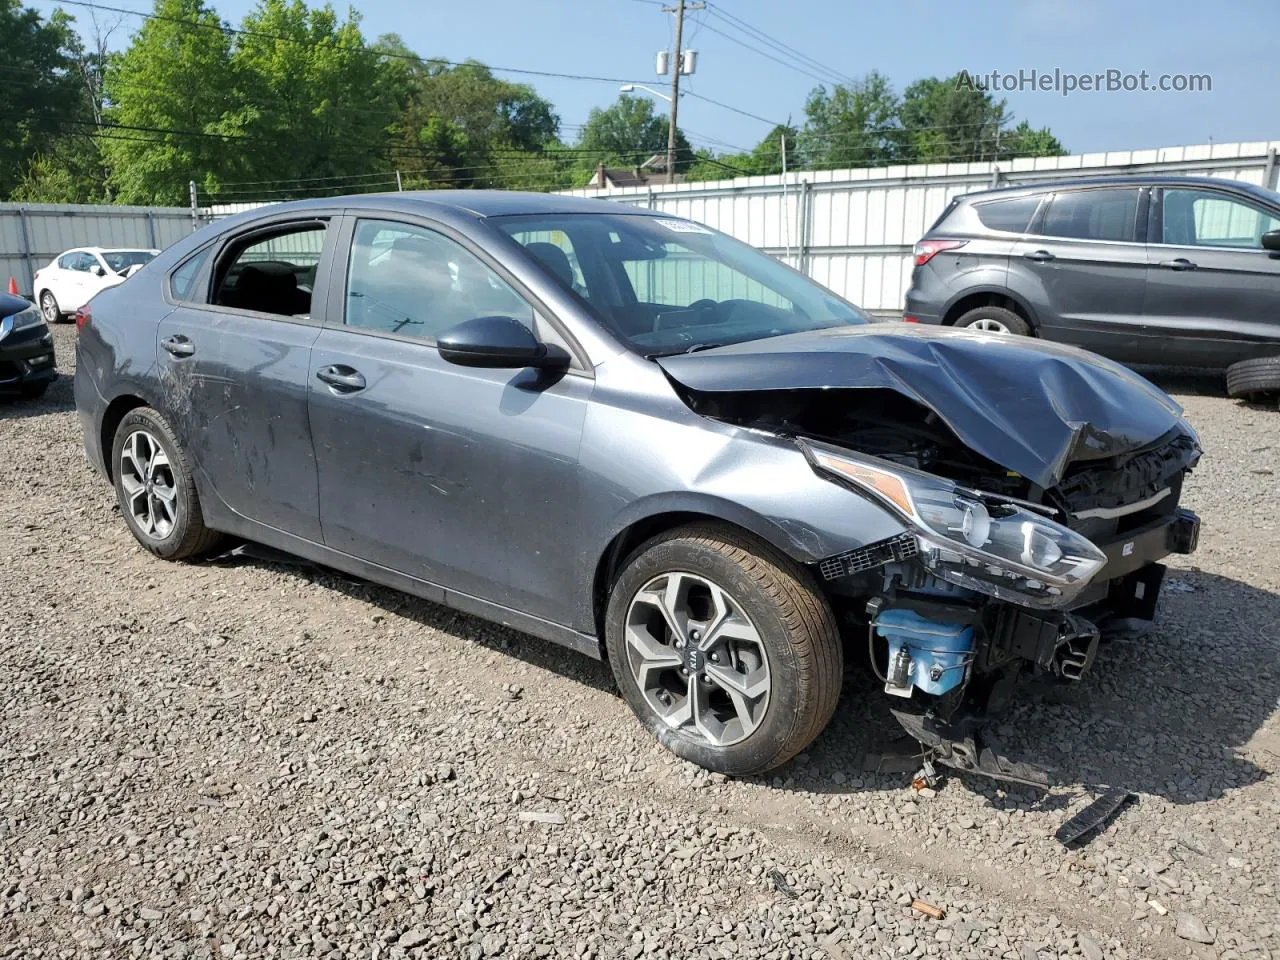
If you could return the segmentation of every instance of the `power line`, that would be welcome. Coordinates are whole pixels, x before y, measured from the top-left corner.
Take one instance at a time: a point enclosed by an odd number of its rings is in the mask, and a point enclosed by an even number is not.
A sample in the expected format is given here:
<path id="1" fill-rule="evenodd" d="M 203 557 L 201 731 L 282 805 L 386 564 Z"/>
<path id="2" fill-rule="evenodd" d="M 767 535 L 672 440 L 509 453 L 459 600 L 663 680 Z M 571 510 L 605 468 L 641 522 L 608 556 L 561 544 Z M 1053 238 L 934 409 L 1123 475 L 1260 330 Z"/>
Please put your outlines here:
<path id="1" fill-rule="evenodd" d="M 782 53 L 791 55 L 835 79 L 837 83 L 852 85 L 856 83 L 853 78 L 825 65 L 816 59 L 773 37 L 768 33 L 753 26 L 741 18 L 722 9 L 719 4 L 709 2 L 708 7 L 711 14 L 725 21 L 750 36 Z"/>
<path id="2" fill-rule="evenodd" d="M 59 0 L 59 4 L 128 15 L 144 19 L 170 22 L 198 29 L 215 30 L 226 34 L 293 44 L 313 48 L 319 45 L 307 40 L 233 27 L 224 23 L 214 24 L 153 13 L 149 13 L 97 3 L 90 0 Z M 383 50 L 367 46 L 368 51 L 379 57 L 410 61 L 423 66 L 440 65 L 457 67 L 470 66 L 480 66 L 493 71 L 549 78 L 617 84 L 635 82 L 624 78 L 564 73 L 524 68 L 502 67 L 465 61 L 461 62 Z"/>
<path id="3" fill-rule="evenodd" d="M 736 44 L 786 68 L 809 77 L 821 83 L 832 83 L 831 77 L 821 76 L 803 68 L 795 63 L 784 60 L 729 34 L 707 23 L 703 23 L 704 28 Z"/>

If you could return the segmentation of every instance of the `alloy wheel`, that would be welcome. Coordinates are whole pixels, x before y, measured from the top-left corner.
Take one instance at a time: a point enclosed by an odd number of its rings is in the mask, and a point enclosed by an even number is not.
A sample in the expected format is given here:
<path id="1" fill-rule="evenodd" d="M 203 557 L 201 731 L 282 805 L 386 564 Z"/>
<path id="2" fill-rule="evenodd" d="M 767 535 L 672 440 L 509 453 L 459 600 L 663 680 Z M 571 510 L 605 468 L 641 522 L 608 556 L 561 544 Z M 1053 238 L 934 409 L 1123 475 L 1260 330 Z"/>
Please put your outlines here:
<path id="1" fill-rule="evenodd" d="M 41 312 L 45 322 L 50 324 L 55 323 L 59 320 L 59 311 L 58 306 L 54 297 L 49 291 L 45 291 L 41 296 L 40 301 Z"/>
<path id="2" fill-rule="evenodd" d="M 169 458 L 157 438 L 147 430 L 134 430 L 126 439 L 120 454 L 119 471 L 127 507 L 140 531 L 148 538 L 157 541 L 166 539 L 173 531 L 178 517 L 178 492 Z"/>
<path id="3" fill-rule="evenodd" d="M 1011 332 L 1005 324 L 998 320 L 991 318 L 981 318 L 976 320 L 969 325 L 971 329 L 1008 334 Z"/>
<path id="4" fill-rule="evenodd" d="M 629 607 L 624 628 L 629 669 L 646 702 L 669 728 L 691 731 L 716 747 L 730 746 L 749 737 L 761 723 L 768 708 L 771 686 L 769 663 L 761 636 L 739 602 L 724 588 L 705 577 L 683 572 L 668 572 L 652 579 L 634 595 Z"/>

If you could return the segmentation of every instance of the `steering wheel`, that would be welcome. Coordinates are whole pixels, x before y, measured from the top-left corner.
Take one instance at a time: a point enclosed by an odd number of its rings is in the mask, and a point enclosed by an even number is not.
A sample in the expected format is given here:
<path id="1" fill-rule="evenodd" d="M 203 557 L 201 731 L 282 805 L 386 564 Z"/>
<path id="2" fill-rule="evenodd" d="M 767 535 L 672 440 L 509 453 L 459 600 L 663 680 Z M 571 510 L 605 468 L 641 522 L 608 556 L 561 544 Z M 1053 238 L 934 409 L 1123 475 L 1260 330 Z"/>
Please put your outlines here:
<path id="1" fill-rule="evenodd" d="M 720 304 L 716 301 L 708 298 L 703 298 L 690 304 L 687 309 L 694 310 L 714 310 L 718 308 Z"/>

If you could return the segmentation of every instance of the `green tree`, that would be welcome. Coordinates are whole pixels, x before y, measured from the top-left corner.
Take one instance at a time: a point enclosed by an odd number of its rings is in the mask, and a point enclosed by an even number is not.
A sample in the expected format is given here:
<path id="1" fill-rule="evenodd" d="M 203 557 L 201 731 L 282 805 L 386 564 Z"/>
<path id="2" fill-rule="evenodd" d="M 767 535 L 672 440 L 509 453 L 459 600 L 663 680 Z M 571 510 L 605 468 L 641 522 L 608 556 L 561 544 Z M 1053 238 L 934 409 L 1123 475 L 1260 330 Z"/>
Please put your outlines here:
<path id="1" fill-rule="evenodd" d="M 593 167 L 599 163 L 630 168 L 641 165 L 655 155 L 665 156 L 668 143 L 669 119 L 656 114 L 653 101 L 648 98 L 622 94 L 614 104 L 607 108 L 593 108 L 582 131 L 578 145 L 582 167 Z M 678 173 L 687 170 L 694 161 L 694 153 L 685 135 L 677 127 L 676 136 L 676 168 Z"/>
<path id="2" fill-rule="evenodd" d="M 188 193 L 187 182 L 194 179 L 208 187 L 246 167 L 241 145 L 224 140 L 223 116 L 234 103 L 229 40 L 217 15 L 200 0 L 154 0 L 154 17 L 145 21 L 126 50 L 110 62 L 104 82 L 106 130 L 101 141 L 117 200 L 124 203 L 185 204 Z"/>
<path id="3" fill-rule="evenodd" d="M 302 188 L 298 181 L 347 176 L 387 170 L 384 147 L 395 109 L 379 79 L 381 65 L 378 51 L 366 44 L 353 11 L 341 23 L 331 6 L 309 8 L 300 0 L 262 0 L 246 15 L 229 60 L 237 108 L 226 112 L 218 130 L 242 138 L 247 179 L 270 182 L 271 188 L 284 194 Z"/>
<path id="4" fill-rule="evenodd" d="M 518 186 L 525 180 L 559 184 L 563 178 L 545 152 L 555 145 L 560 122 L 551 105 L 530 86 L 498 79 L 485 65 L 471 60 L 455 66 L 441 61 L 416 61 L 397 36 L 381 37 L 376 45 L 385 65 L 382 83 L 398 109 L 391 126 L 391 153 L 395 163 L 418 185 L 461 186 Z"/>
<path id="5" fill-rule="evenodd" d="M 998 135 L 1007 122 L 1006 101 L 994 99 L 990 93 L 963 81 L 965 73 L 947 79 L 925 78 L 912 83 L 904 92 L 900 112 L 900 119 L 904 132 L 906 162 L 969 161 L 990 160 L 996 155 Z"/>
<path id="6" fill-rule="evenodd" d="M 882 165 L 896 161 L 902 153 L 902 133 L 899 117 L 900 102 L 887 78 L 875 70 L 853 84 L 836 86 L 829 92 L 825 86 L 819 86 L 810 93 L 805 106 L 806 122 L 799 136 L 799 157 L 806 168 L 825 169 Z"/>
<path id="7" fill-rule="evenodd" d="M 51 152 L 58 141 L 70 131 L 93 129 L 84 125 L 84 103 L 68 51 L 75 37 L 67 26 L 65 16 L 44 20 L 36 10 L 22 7 L 19 0 L 0 0 L 0 63 L 5 81 L 3 99 L 5 117 L 0 126 L 0 196 L 7 196 L 29 172 L 29 165 L 37 156 Z"/>
<path id="8" fill-rule="evenodd" d="M 1061 143 L 1047 128 L 1033 129 L 1028 122 L 1024 120 L 1011 130 L 1002 133 L 999 143 L 999 159 L 1007 159 L 1017 157 L 1031 157 L 1062 156 L 1068 153 Z"/>

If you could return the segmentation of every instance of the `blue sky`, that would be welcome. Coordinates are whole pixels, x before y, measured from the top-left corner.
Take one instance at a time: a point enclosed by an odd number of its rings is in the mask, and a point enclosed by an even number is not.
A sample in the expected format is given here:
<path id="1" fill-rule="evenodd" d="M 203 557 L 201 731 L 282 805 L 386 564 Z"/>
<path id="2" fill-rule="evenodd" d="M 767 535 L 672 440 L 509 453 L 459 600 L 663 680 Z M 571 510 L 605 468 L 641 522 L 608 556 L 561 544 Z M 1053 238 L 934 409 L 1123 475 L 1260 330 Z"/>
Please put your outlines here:
<path id="1" fill-rule="evenodd" d="M 888 75 L 899 91 L 919 76 L 946 76 L 964 68 L 976 74 L 1061 70 L 1081 74 L 1105 71 L 1211 75 L 1211 93 L 1098 93 L 1012 92 L 1003 94 L 1016 118 L 1049 126 L 1071 152 L 1280 138 L 1280 0 L 1235 0 L 1213 4 L 1200 0 L 902 0 L 872 3 L 849 0 L 725 0 L 711 7 L 737 18 L 842 74 L 857 77 L 874 68 Z M 473 57 L 491 65 L 626 78 L 660 87 L 670 81 L 654 77 L 653 54 L 671 43 L 673 17 L 661 12 L 659 0 L 358 0 L 366 36 L 397 31 L 417 53 L 458 60 Z M 698 69 L 689 89 L 770 120 L 802 120 L 805 96 L 819 81 L 733 43 L 724 33 L 762 48 L 719 16 L 700 11 L 686 22 L 686 43 L 699 51 Z M 768 125 L 696 99 L 682 98 L 680 120 L 695 143 L 716 142 L 750 148 L 768 131 Z M 571 140 L 591 107 L 614 101 L 617 84 L 500 75 L 530 82 L 555 104 Z M 253 0 L 211 0 L 223 18 L 237 24 Z M 149 11 L 147 0 L 101 0 L 117 6 Z M 55 4 L 40 0 L 35 5 L 47 11 Z M 124 27 L 133 29 L 140 21 L 129 17 Z"/>

